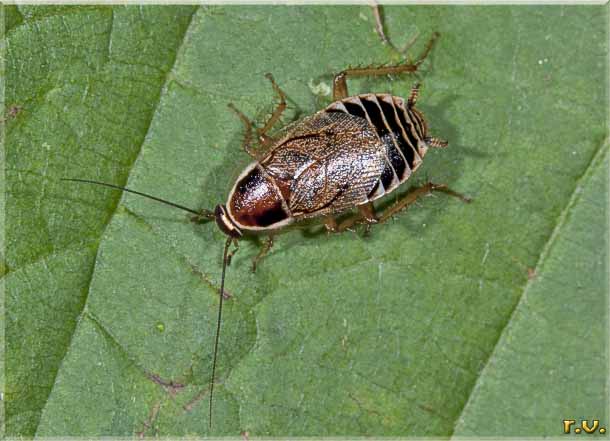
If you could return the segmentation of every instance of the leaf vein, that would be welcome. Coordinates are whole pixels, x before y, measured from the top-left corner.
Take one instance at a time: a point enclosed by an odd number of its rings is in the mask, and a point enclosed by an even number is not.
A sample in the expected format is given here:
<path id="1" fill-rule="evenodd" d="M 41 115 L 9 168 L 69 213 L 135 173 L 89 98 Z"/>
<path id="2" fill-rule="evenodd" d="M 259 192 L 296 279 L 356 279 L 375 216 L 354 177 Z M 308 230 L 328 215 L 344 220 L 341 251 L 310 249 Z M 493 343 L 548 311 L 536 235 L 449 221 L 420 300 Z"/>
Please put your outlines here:
<path id="1" fill-rule="evenodd" d="M 82 308 L 64 352 L 62 360 L 59 364 L 53 378 L 52 385 L 49 390 L 45 403 L 38 416 L 34 432 L 37 433 L 40 426 L 40 422 L 49 402 L 48 397 L 50 397 L 57 383 L 57 379 L 70 348 L 74 337 L 84 314 L 88 314 L 86 308 L 97 260 L 95 257 L 91 263 L 90 270 L 88 276 L 87 289 L 82 302 Z M 136 154 L 134 154 L 130 167 L 132 169 L 148 136 L 152 123 L 153 122 L 162 97 L 166 93 L 167 87 L 167 83 L 170 78 L 177 59 L 192 23 L 194 16 L 199 7 L 192 12 L 189 20 L 176 51 L 174 59 L 170 67 L 166 73 L 158 95 L 157 94 L 155 107 L 151 111 L 150 118 L 147 129 L 142 137 Z M 117 211 L 120 200 L 117 199 L 109 217 L 100 232 L 99 236 L 102 237 Z M 100 241 L 95 244 L 95 254 L 99 251 Z M 127 173 L 124 182 L 120 184 L 123 186 L 128 179 L 130 173 Z"/>
<path id="2" fill-rule="evenodd" d="M 557 219 L 556 225 L 542 249 L 534 269 L 535 273 L 540 273 L 546 261 L 558 239 L 560 233 L 567 221 L 573 208 L 581 198 L 582 193 L 580 190 L 585 182 L 592 176 L 597 168 L 602 165 L 606 156 L 610 150 L 609 138 L 606 138 L 597 149 L 588 165 L 585 168 L 581 176 L 576 182 L 574 189 L 566 205 L 559 215 Z M 454 423 L 449 437 L 453 438 L 456 429 L 462 420 L 466 412 L 470 405 L 476 397 L 481 384 L 481 379 L 485 377 L 488 371 L 492 365 L 496 355 L 503 342 L 508 338 L 508 334 L 511 330 L 511 325 L 516 314 L 520 307 L 527 302 L 527 295 L 532 285 L 536 282 L 535 278 L 527 280 L 523 288 L 520 296 L 501 331 L 495 344 L 469 393 L 464 405 Z"/>

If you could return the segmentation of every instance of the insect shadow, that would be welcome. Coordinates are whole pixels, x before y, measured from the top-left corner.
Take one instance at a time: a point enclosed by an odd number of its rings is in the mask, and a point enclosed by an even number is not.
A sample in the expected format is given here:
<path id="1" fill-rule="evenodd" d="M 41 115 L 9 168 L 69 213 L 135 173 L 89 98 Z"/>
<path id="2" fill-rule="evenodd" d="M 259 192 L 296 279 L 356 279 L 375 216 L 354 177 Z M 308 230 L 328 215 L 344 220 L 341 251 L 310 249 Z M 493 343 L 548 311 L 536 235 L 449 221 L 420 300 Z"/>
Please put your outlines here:
<path id="1" fill-rule="evenodd" d="M 426 115 L 430 115 L 431 120 L 434 120 L 434 128 L 440 132 L 446 134 L 447 138 L 451 140 L 452 152 L 446 155 L 451 161 L 460 160 L 460 163 L 465 157 L 482 158 L 489 158 L 493 156 L 483 150 L 475 148 L 471 146 L 463 144 L 461 133 L 456 126 L 450 123 L 447 116 L 448 110 L 454 108 L 454 103 L 460 100 L 464 96 L 456 94 L 448 94 L 441 99 L 436 105 L 432 106 L 428 103 L 421 104 Z"/>

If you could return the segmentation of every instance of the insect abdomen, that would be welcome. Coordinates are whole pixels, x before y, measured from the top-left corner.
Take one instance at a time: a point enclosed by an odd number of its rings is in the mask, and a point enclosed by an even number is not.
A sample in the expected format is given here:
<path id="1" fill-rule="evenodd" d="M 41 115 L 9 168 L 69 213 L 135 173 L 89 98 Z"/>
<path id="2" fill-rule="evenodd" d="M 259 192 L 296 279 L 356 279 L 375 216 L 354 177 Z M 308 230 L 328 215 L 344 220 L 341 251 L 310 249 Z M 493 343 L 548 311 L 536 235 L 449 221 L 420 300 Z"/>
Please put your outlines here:
<path id="1" fill-rule="evenodd" d="M 404 99 L 388 94 L 365 94 L 346 98 L 335 102 L 324 109 L 328 112 L 342 112 L 366 119 L 376 132 L 386 148 L 385 167 L 378 181 L 369 194 L 369 200 L 374 200 L 390 192 L 407 179 L 420 165 L 427 149 L 424 139 L 427 132 L 426 124 L 422 114 L 414 108 L 408 106 Z"/>

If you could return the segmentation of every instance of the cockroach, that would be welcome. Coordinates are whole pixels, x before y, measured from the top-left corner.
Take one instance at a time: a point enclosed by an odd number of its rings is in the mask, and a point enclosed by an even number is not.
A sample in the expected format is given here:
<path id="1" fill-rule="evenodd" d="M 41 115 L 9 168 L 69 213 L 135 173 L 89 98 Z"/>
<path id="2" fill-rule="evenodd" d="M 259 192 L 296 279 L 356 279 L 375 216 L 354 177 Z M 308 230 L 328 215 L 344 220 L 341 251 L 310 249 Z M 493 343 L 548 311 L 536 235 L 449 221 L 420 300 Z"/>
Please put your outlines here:
<path id="1" fill-rule="evenodd" d="M 449 142 L 430 135 L 425 117 L 416 107 L 419 94 L 419 83 L 413 86 L 407 99 L 385 93 L 348 94 L 347 77 L 380 76 L 415 72 L 430 51 L 438 35 L 434 33 L 418 60 L 390 66 L 349 68 L 335 75 L 333 82 L 333 102 L 323 109 L 289 126 L 281 135 L 272 137 L 267 134 L 279 120 L 286 107 L 286 96 L 270 74 L 266 75 L 279 98 L 279 104 L 262 128 L 256 130 L 257 141 L 264 151 L 261 155 L 253 147 L 253 123 L 233 105 L 228 104 L 245 125 L 243 148 L 254 159 L 238 177 L 229 194 L 227 204 L 218 204 L 214 210 L 197 210 L 144 193 L 104 182 L 82 179 L 67 179 L 63 180 L 96 184 L 139 195 L 193 214 L 192 220 L 198 222 L 215 221 L 218 227 L 227 237 L 224 247 L 219 302 L 212 368 L 210 378 L 209 423 L 211 428 L 216 365 L 220 335 L 226 270 L 231 258 L 230 246 L 245 235 L 262 234 L 268 237 L 252 264 L 252 269 L 272 249 L 274 233 L 304 219 L 322 218 L 328 232 L 340 233 L 358 224 L 370 225 L 384 222 L 413 203 L 418 198 L 433 191 L 441 191 L 469 202 L 467 198 L 441 185 L 430 183 L 414 188 L 378 215 L 372 202 L 393 191 L 406 181 L 421 164 L 429 148 L 446 148 Z M 335 216 L 357 207 L 358 212 L 338 223 Z"/>

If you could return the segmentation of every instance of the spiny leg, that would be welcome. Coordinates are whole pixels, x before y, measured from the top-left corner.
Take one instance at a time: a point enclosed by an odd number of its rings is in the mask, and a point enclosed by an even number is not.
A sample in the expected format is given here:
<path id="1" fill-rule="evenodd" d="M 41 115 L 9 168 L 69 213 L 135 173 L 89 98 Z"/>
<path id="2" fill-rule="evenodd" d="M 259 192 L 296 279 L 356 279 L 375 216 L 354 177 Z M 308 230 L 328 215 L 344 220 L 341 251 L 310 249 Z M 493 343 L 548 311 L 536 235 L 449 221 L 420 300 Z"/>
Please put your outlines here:
<path id="1" fill-rule="evenodd" d="M 372 202 L 357 206 L 359 212 L 351 216 L 338 223 L 334 217 L 330 216 L 326 218 L 324 225 L 328 232 L 339 233 L 349 230 L 353 230 L 353 227 L 358 224 L 366 224 L 368 230 L 370 226 L 379 222 L 379 220 L 375 212 L 374 206 Z"/>
<path id="2" fill-rule="evenodd" d="M 245 132 L 244 137 L 242 143 L 242 147 L 248 155 L 257 160 L 258 155 L 254 151 L 252 147 L 252 123 L 247 117 L 244 113 L 239 110 L 231 103 L 229 103 L 228 107 L 235 112 L 245 126 Z"/>
<path id="3" fill-rule="evenodd" d="M 435 184 L 430 182 L 418 187 L 412 188 L 400 199 L 388 208 L 379 217 L 375 212 L 372 202 L 358 206 L 359 212 L 345 219 L 339 224 L 334 217 L 330 216 L 325 219 L 324 225 L 329 232 L 336 233 L 340 233 L 346 230 L 353 231 L 353 227 L 358 224 L 366 224 L 367 232 L 373 224 L 383 223 L 399 212 L 416 202 L 419 198 L 435 191 L 442 192 L 459 199 L 466 203 L 470 203 L 471 199 L 461 194 L 450 189 L 445 184 Z"/>
<path id="4" fill-rule="evenodd" d="M 445 184 L 436 184 L 429 182 L 421 186 L 412 188 L 399 200 L 385 210 L 379 218 L 379 223 L 383 223 L 398 213 L 414 203 L 421 197 L 436 191 L 442 192 L 459 199 L 466 203 L 470 203 L 471 199 L 450 189 Z"/>
<path id="5" fill-rule="evenodd" d="M 282 89 L 277 85 L 273 77 L 270 73 L 266 73 L 266 78 L 270 80 L 273 88 L 280 98 L 280 102 L 270 117 L 262 128 L 256 130 L 259 143 L 264 147 L 268 147 L 273 141 L 266 133 L 272 128 L 279 119 L 286 108 L 286 96 Z M 242 145 L 243 149 L 254 159 L 258 159 L 259 155 L 254 150 L 252 144 L 252 136 L 253 124 L 244 113 L 239 110 L 231 103 L 229 103 L 229 107 L 235 112 L 245 126 L 245 133 Z"/>
<path id="6" fill-rule="evenodd" d="M 234 246 L 234 249 L 230 250 L 229 251 L 227 255 L 227 266 L 230 266 L 231 264 L 232 257 L 239 251 L 239 242 L 237 239 L 233 239 L 232 241 Z"/>
<path id="7" fill-rule="evenodd" d="M 371 66 L 359 68 L 349 68 L 335 75 L 333 82 L 333 100 L 337 101 L 345 98 L 349 96 L 347 85 L 347 76 L 380 76 L 415 72 L 428 55 L 440 34 L 435 32 L 420 55 L 415 62 L 405 62 L 399 65 L 387 66 L 381 66 L 375 67 Z"/>
<path id="8" fill-rule="evenodd" d="M 374 20 L 375 18 L 375 30 L 382 42 L 384 44 L 388 46 L 395 52 L 403 57 L 404 55 L 415 42 L 417 39 L 419 34 L 417 33 L 408 41 L 402 49 L 400 49 L 394 45 L 390 39 L 385 35 L 384 26 L 384 20 L 382 10 L 378 4 L 374 4 L 372 5 Z"/>
<path id="9" fill-rule="evenodd" d="M 335 217 L 331 215 L 324 217 L 324 225 L 327 231 L 327 232 L 331 233 L 338 232 L 338 224 Z"/>
<path id="10" fill-rule="evenodd" d="M 264 258 L 268 253 L 272 247 L 274 242 L 273 241 L 273 236 L 269 235 L 261 247 L 258 254 L 253 258 L 252 263 L 252 272 L 255 272 L 257 267 L 258 262 Z"/>
<path id="11" fill-rule="evenodd" d="M 378 218 L 375 211 L 375 208 L 372 202 L 368 202 L 368 203 L 358 206 L 359 213 L 364 223 L 369 224 L 374 224 L 378 223 Z"/>
<path id="12" fill-rule="evenodd" d="M 365 204 L 358 206 L 359 213 L 365 226 L 365 235 L 368 235 L 370 231 L 372 225 L 378 223 L 378 218 L 375 211 L 375 208 L 372 202 L 369 202 Z"/>
<path id="13" fill-rule="evenodd" d="M 261 144 L 267 146 L 273 141 L 266 134 L 277 122 L 285 110 L 286 108 L 286 96 L 282 89 L 277 85 L 271 73 L 266 73 L 266 78 L 270 80 L 273 88 L 279 97 L 280 101 L 274 111 L 265 124 L 262 128 L 257 130 L 258 137 Z"/>

